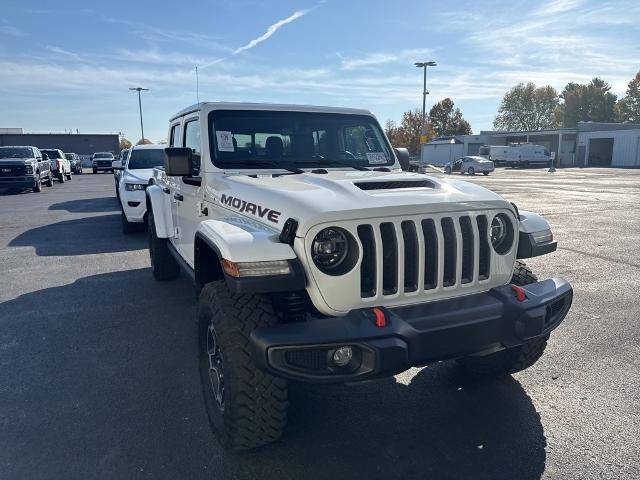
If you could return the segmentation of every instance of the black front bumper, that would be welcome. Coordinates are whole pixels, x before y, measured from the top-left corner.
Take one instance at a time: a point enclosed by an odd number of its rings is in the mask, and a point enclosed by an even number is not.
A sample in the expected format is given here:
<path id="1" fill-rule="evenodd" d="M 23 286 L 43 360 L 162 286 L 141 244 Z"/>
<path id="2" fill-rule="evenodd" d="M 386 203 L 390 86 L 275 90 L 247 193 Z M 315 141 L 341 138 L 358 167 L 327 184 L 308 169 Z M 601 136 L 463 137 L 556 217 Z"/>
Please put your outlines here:
<path id="1" fill-rule="evenodd" d="M 35 187 L 36 183 L 36 176 L 21 176 L 19 177 L 0 177 L 0 188 L 9 188 L 22 189 L 31 188 Z"/>
<path id="2" fill-rule="evenodd" d="M 570 309 L 573 291 L 569 283 L 561 278 L 554 278 L 521 287 L 526 292 L 526 299 L 519 302 L 510 284 L 495 288 L 487 292 L 435 302 L 395 308 L 382 308 L 386 318 L 386 326 L 376 326 L 373 309 L 354 310 L 344 317 L 323 319 L 259 328 L 251 334 L 254 360 L 259 367 L 281 377 L 316 383 L 356 381 L 392 375 L 411 367 L 463 356 L 518 346 L 534 338 L 546 335 L 559 325 Z M 353 361 L 345 367 L 336 367 L 330 359 L 339 346 L 352 346 Z"/>

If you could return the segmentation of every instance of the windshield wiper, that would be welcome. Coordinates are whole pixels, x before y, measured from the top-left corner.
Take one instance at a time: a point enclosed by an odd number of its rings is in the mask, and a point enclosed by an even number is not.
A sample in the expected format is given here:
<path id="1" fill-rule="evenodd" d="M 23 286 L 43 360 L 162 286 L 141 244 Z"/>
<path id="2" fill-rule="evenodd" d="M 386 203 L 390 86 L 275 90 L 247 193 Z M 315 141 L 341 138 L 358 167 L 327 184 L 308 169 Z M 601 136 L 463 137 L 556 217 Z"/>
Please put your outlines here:
<path id="1" fill-rule="evenodd" d="M 235 163 L 231 162 L 224 166 L 231 165 L 240 165 L 244 168 L 249 168 L 255 166 L 272 167 L 272 168 L 285 170 L 294 174 L 301 174 L 306 172 L 301 169 L 293 167 L 288 167 L 272 162 L 259 161 L 259 162 Z"/>
<path id="2" fill-rule="evenodd" d="M 330 165 L 347 167 L 355 169 L 361 171 L 370 171 L 370 169 L 364 166 L 357 165 L 353 165 L 346 162 L 344 162 L 337 160 L 330 159 L 325 161 L 321 162 L 323 164 L 318 167 L 319 168 L 323 168 Z M 299 162 L 295 162 L 293 163 L 298 163 L 299 165 Z"/>

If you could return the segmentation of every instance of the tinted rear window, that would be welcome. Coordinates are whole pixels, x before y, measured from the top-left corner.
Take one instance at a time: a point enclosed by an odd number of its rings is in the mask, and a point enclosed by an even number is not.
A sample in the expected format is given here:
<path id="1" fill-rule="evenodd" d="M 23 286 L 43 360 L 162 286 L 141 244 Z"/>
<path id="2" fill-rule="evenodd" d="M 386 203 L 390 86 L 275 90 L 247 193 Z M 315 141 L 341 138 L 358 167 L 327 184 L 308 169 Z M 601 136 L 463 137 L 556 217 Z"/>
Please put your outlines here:
<path id="1" fill-rule="evenodd" d="M 141 149 L 139 150 L 133 150 L 128 161 L 127 169 L 145 169 L 164 166 L 164 160 L 165 158 L 164 149 Z"/>

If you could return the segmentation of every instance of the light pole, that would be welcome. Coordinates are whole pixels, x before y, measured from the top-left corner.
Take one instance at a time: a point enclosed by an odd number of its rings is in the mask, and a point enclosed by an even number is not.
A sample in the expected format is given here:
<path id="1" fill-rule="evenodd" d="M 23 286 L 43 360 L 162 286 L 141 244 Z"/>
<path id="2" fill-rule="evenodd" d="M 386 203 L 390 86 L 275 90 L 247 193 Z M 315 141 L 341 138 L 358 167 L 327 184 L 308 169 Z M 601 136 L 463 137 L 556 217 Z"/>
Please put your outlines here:
<path id="1" fill-rule="evenodd" d="M 426 88 L 426 75 L 427 67 L 432 66 L 437 66 L 436 62 L 432 61 L 426 62 L 415 62 L 414 65 L 419 68 L 423 68 L 423 91 L 422 114 L 422 120 L 423 130 L 425 127 L 425 123 L 426 95 L 429 93 Z"/>
<path id="2" fill-rule="evenodd" d="M 139 105 L 140 120 L 141 126 L 141 130 L 142 136 L 141 140 L 144 142 L 145 138 L 144 134 L 143 119 L 142 115 L 141 98 L 141 91 L 146 91 L 150 90 L 148 88 L 136 87 L 132 87 L 128 89 L 132 91 L 137 91 L 138 95 Z"/>

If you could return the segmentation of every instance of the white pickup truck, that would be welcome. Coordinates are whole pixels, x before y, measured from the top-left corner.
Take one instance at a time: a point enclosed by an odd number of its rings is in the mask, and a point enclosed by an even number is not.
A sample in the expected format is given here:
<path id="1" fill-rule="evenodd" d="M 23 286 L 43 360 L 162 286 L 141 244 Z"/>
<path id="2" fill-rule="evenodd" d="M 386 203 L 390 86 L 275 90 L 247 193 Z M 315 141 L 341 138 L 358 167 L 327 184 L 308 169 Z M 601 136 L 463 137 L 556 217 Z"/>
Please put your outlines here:
<path id="1" fill-rule="evenodd" d="M 543 354 L 549 334 L 563 321 L 572 303 L 572 288 L 564 278 L 539 281 L 519 259 L 553 252 L 557 247 L 548 224 L 541 216 L 521 210 L 490 190 L 463 181 L 402 171 L 401 164 L 407 165 L 406 151 L 392 149 L 375 117 L 368 111 L 342 108 L 236 103 L 199 103 L 171 117 L 164 167 L 154 169 L 153 185 L 145 189 L 152 274 L 159 280 L 175 279 L 183 270 L 200 294 L 197 315 L 200 343 L 199 366 L 210 423 L 223 445 L 233 449 L 250 449 L 275 440 L 282 434 L 287 414 L 289 381 L 320 383 L 361 381 L 393 375 L 414 366 L 455 358 L 464 369 L 488 375 L 508 374 L 530 367 Z"/>

